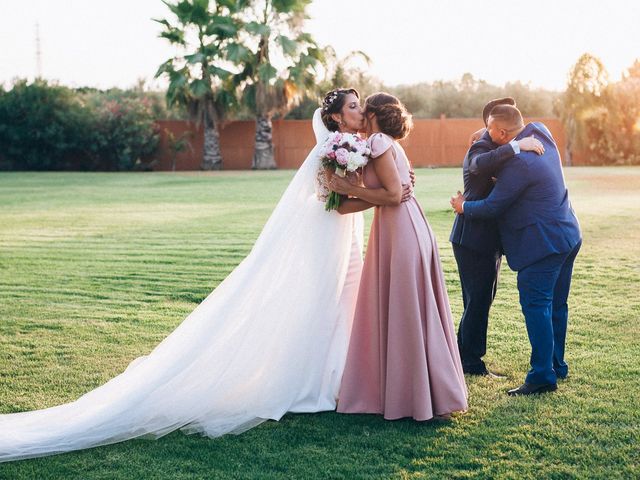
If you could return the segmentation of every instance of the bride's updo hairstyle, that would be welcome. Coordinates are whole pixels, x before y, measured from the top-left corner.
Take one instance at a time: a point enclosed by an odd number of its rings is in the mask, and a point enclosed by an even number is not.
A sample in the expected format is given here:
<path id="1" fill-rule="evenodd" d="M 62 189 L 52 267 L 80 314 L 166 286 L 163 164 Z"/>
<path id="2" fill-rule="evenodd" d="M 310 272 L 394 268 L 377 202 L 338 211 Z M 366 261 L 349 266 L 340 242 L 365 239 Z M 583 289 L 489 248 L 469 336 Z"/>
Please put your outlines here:
<path id="1" fill-rule="evenodd" d="M 413 127 L 412 115 L 406 109 L 399 99 L 394 96 L 384 92 L 380 92 L 368 96 L 365 101 L 364 111 L 366 119 L 372 113 L 374 114 L 381 132 L 386 134 L 397 140 L 401 140 L 407 136 Z"/>
<path id="2" fill-rule="evenodd" d="M 327 93 L 324 98 L 321 109 L 321 119 L 329 131 L 339 131 L 339 124 L 332 118 L 332 114 L 340 113 L 345 104 L 346 96 L 353 93 L 359 100 L 360 98 L 358 91 L 352 88 L 341 88 L 339 89 L 335 89 Z"/>

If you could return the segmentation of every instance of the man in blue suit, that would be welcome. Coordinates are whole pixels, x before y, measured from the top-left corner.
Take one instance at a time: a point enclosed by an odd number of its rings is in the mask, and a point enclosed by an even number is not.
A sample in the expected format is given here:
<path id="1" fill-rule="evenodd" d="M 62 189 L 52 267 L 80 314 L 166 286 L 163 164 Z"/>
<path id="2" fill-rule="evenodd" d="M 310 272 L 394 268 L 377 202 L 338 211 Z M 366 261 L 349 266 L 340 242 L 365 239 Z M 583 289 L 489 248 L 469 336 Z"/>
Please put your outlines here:
<path id="1" fill-rule="evenodd" d="M 457 340 L 464 373 L 472 375 L 497 376 L 488 370 L 482 358 L 486 352 L 488 317 L 490 308 L 496 292 L 502 253 L 497 223 L 494 218 L 468 218 L 463 215 L 456 215 L 450 238 L 460 278 L 464 309 L 458 330 Z M 501 146 L 494 143 L 488 133 L 484 133 L 478 140 L 473 142 L 464 159 L 463 164 L 464 196 L 467 201 L 484 199 L 490 194 L 494 185 L 492 179 L 498 172 L 492 165 L 513 157 L 522 150 L 534 150 L 542 154 L 543 148 L 541 143 L 531 137 L 513 141 Z M 481 113 L 486 127 L 491 108 L 502 104 L 515 105 L 515 100 L 509 96 L 488 102 Z"/>
<path id="2" fill-rule="evenodd" d="M 540 156 L 532 152 L 521 152 L 510 159 L 498 156 L 478 158 L 475 166 L 479 169 L 491 168 L 498 172 L 496 185 L 489 196 L 482 200 L 466 200 L 460 193 L 451 200 L 453 208 L 467 219 L 497 218 L 501 241 L 509 266 L 517 272 L 520 301 L 532 350 L 531 368 L 522 386 L 509 391 L 509 395 L 527 395 L 557 390 L 557 378 L 567 377 L 568 369 L 564 356 L 568 312 L 567 301 L 574 261 L 581 245 L 581 234 L 579 225 L 568 198 L 559 152 L 548 129 L 542 123 L 532 123 L 525 126 L 519 110 L 511 105 L 497 105 L 490 113 L 487 131 L 494 144 L 501 145 L 533 135 L 544 145 L 544 153 Z"/>

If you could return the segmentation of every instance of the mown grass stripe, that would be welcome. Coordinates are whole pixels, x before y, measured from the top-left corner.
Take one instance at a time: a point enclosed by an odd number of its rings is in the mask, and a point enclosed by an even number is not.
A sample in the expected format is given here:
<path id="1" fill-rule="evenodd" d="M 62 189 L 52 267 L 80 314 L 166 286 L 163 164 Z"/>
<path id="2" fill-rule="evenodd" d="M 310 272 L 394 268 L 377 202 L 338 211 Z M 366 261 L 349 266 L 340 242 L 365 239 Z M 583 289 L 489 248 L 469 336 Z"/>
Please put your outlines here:
<path id="1" fill-rule="evenodd" d="M 640 266 L 640 168 L 573 168 L 566 171 L 574 205 L 582 224 L 585 240 L 575 268 L 567 351 L 572 373 L 555 394 L 538 398 L 510 399 L 503 392 L 521 381 L 528 365 L 528 342 L 519 308 L 514 274 L 504 267 L 490 322 L 487 362 L 508 376 L 508 381 L 469 377 L 470 411 L 448 423 L 387 422 L 376 416 L 323 414 L 285 416 L 280 423 L 269 422 L 244 434 L 212 440 L 175 433 L 156 442 L 137 441 L 54 457 L 0 465 L 0 479 L 45 478 L 399 478 L 640 478 L 640 410 L 637 406 L 640 372 L 640 290 L 637 285 Z M 247 255 L 293 172 L 271 172 L 227 172 L 210 174 L 8 173 L 0 174 L 0 412 L 6 413 L 50 406 L 74 399 L 122 371 L 133 358 L 149 352 Z M 448 207 L 448 196 L 462 186 L 458 169 L 419 170 L 416 193 L 436 234 L 456 324 L 462 311 L 457 270 L 447 238 L 453 217 Z"/>

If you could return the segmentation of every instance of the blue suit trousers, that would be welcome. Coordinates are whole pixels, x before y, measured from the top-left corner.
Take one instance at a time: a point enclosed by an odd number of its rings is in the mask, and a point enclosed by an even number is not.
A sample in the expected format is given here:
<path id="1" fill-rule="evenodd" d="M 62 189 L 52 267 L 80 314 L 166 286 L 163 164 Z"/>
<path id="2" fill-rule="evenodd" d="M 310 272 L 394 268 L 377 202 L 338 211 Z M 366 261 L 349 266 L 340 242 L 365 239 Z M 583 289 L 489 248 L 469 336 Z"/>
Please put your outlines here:
<path id="1" fill-rule="evenodd" d="M 567 301 L 569 293 L 574 262 L 581 245 L 580 241 L 572 250 L 566 253 L 550 255 L 518 271 L 517 278 L 521 306 L 525 319 L 527 331 L 531 347 L 531 367 L 524 382 L 536 384 L 555 384 L 558 378 L 565 378 L 568 373 L 568 366 L 564 359 L 565 343 L 568 319 L 568 310 Z"/>

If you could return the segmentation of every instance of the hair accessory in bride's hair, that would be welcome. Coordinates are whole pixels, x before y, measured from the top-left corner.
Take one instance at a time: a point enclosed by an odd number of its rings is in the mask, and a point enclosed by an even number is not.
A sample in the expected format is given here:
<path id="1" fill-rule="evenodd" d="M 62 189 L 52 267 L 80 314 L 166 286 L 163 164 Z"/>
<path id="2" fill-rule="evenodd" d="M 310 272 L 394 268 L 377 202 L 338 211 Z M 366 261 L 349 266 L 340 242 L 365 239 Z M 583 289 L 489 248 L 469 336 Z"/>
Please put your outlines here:
<path id="1" fill-rule="evenodd" d="M 325 98 L 323 104 L 322 111 L 326 112 L 330 107 L 334 101 L 338 98 L 339 94 L 339 91 L 335 90 L 337 91 L 330 92 Z"/>

